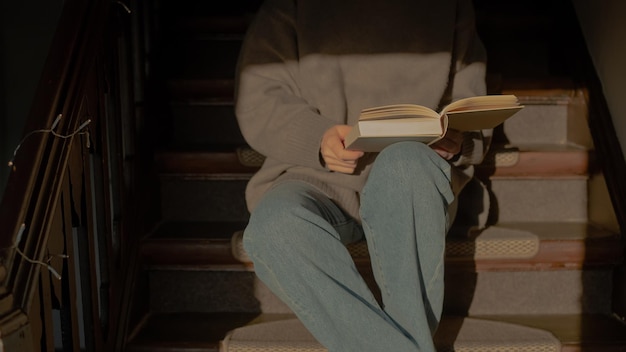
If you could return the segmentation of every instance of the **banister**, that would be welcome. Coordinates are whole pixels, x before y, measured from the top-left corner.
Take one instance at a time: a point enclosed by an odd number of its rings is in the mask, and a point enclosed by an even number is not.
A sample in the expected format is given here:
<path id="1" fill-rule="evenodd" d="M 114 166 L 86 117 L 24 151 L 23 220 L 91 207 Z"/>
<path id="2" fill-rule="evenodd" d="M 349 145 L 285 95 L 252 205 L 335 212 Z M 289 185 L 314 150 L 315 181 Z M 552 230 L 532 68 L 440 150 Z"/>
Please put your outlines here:
<path id="1" fill-rule="evenodd" d="M 33 346 L 44 340 L 48 348 L 53 348 L 52 326 L 48 326 L 52 320 L 50 297 L 43 297 L 42 292 L 51 291 L 55 284 L 48 279 L 47 263 L 50 239 L 55 236 L 55 242 L 63 244 L 66 252 L 70 252 L 67 246 L 72 243 L 71 235 L 75 226 L 82 226 L 88 233 L 83 240 L 88 241 L 88 250 L 81 254 L 83 270 L 95 277 L 100 273 L 95 268 L 109 264 L 96 254 L 97 250 L 110 251 L 106 242 L 96 244 L 93 240 L 108 233 L 97 234 L 97 225 L 90 216 L 112 217 L 112 214 L 69 214 L 75 207 L 72 197 L 81 197 L 77 200 L 89 204 L 78 206 L 89 210 L 98 202 L 109 202 L 108 195 L 91 194 L 91 188 L 105 187 L 91 173 L 88 166 L 96 160 L 105 171 L 114 163 L 123 162 L 108 157 L 94 158 L 96 153 L 105 153 L 109 143 L 121 143 L 117 138 L 121 131 L 106 131 L 107 119 L 111 118 L 103 101 L 105 95 L 120 93 L 105 87 L 108 75 L 115 74 L 112 62 L 117 62 L 116 52 L 107 46 L 114 45 L 115 40 L 106 40 L 116 35 L 111 18 L 114 14 L 111 0 L 66 0 L 62 12 L 23 133 L 25 137 L 17 147 L 5 191 L 0 204 L 0 246 L 3 250 L 0 268 L 0 342 L 6 351 L 11 351 L 10 346 Z M 77 290 L 72 296 L 84 294 L 79 287 L 86 287 L 93 305 L 81 314 L 98 319 L 102 309 L 96 279 L 86 282 L 72 282 L 74 267 L 80 258 L 70 258 L 62 265 L 58 265 L 54 270 L 70 273 L 60 285 L 71 290 Z M 110 328 L 111 336 L 107 336 L 99 330 L 93 332 L 89 343 L 97 345 L 96 350 L 102 350 L 104 342 L 108 343 L 116 329 Z M 86 343 L 78 337 L 76 314 L 72 313 L 72 341 L 67 342 L 74 348 Z M 81 172 L 83 191 L 67 190 L 73 186 L 69 171 Z M 35 336 L 31 326 L 41 326 L 44 336 Z M 73 216 L 80 216 L 89 220 L 77 225 Z M 85 307 L 72 307 L 72 312 Z"/>

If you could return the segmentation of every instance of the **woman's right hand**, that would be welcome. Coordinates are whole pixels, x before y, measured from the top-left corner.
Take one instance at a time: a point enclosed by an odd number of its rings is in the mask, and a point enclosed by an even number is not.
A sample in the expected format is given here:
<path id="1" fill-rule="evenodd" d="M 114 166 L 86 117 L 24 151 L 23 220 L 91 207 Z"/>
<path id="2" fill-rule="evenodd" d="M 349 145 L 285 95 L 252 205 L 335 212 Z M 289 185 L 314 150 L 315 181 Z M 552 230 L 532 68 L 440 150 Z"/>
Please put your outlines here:
<path id="1" fill-rule="evenodd" d="M 352 127 L 347 125 L 336 125 L 327 130 L 323 135 L 320 146 L 320 152 L 326 167 L 330 170 L 343 173 L 350 174 L 354 173 L 359 160 L 365 153 L 361 151 L 345 150 L 344 143 L 345 138 L 350 131 Z"/>

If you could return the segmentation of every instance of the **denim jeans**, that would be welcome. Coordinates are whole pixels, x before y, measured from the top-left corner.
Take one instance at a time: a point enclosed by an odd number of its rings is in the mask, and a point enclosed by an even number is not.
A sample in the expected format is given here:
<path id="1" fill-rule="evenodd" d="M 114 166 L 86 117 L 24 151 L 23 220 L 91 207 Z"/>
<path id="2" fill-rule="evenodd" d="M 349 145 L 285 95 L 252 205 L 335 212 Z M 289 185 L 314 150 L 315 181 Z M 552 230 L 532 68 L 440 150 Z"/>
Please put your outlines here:
<path id="1" fill-rule="evenodd" d="M 443 274 L 445 238 L 448 227 L 447 208 L 454 198 L 450 186 L 450 165 L 422 143 L 402 142 L 386 148 L 378 156 L 361 195 L 361 223 L 347 215 L 321 191 L 306 182 L 288 181 L 278 184 L 265 195 L 253 212 L 244 234 L 244 247 L 254 263 L 257 276 L 289 306 L 317 340 L 332 352 L 395 351 L 435 351 L 432 337 L 440 318 L 443 301 Z M 362 239 L 364 235 L 367 242 L 373 273 L 381 292 L 382 307 L 357 270 L 345 244 Z"/>

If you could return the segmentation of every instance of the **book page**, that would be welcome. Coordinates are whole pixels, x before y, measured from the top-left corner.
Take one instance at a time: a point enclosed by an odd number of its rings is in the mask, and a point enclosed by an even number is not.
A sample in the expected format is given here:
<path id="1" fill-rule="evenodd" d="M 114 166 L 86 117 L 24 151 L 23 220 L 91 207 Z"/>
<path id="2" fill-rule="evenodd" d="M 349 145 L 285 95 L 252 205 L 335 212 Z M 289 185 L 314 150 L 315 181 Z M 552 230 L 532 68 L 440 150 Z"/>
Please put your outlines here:
<path id="1" fill-rule="evenodd" d="M 398 104 L 396 105 L 390 105 L 364 109 L 361 113 L 359 120 L 361 121 L 370 120 L 392 119 L 422 117 L 439 119 L 439 114 L 431 109 L 420 105 L 410 104 Z"/>
<path id="2" fill-rule="evenodd" d="M 442 110 L 442 114 L 448 113 L 454 111 L 483 110 L 487 110 L 519 106 L 518 100 L 515 95 L 488 95 L 486 96 L 478 96 L 461 99 L 448 105 Z"/>

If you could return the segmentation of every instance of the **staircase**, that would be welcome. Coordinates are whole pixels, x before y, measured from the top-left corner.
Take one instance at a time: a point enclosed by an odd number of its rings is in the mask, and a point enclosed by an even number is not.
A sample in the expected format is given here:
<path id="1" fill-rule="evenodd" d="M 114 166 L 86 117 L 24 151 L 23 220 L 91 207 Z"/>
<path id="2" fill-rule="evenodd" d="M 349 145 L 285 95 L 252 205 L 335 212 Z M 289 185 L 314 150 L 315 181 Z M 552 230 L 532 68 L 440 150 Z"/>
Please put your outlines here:
<path id="1" fill-rule="evenodd" d="M 462 211 L 449 234 L 447 247 L 445 312 L 436 340 L 439 351 L 626 351 L 626 324 L 613 314 L 614 269 L 623 263 L 624 246 L 587 125 L 587 91 L 569 73 L 572 63 L 554 43 L 562 43 L 554 8 L 533 0 L 515 11 L 496 1 L 476 1 L 480 29 L 490 56 L 490 91 L 517 95 L 526 108 L 497 129 L 492 151 L 476 172 L 488 189 L 472 183 L 460 197 Z M 149 45 L 148 118 L 161 127 L 153 162 L 160 196 L 159 222 L 143 241 L 125 351 L 325 351 L 293 316 L 292 312 L 255 277 L 253 267 L 241 247 L 241 232 L 248 218 L 244 200 L 245 184 L 264 159 L 247 147 L 237 127 L 232 106 L 233 78 L 237 54 L 244 32 L 260 0 L 221 1 L 164 0 L 148 4 L 152 38 Z M 489 212 L 490 227 L 481 232 L 472 229 L 480 212 L 471 200 L 489 197 L 493 205 Z M 365 242 L 349 246 L 358 269 L 373 283 Z"/>

